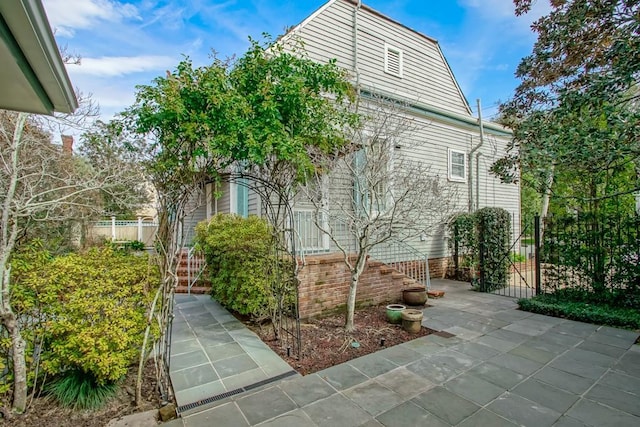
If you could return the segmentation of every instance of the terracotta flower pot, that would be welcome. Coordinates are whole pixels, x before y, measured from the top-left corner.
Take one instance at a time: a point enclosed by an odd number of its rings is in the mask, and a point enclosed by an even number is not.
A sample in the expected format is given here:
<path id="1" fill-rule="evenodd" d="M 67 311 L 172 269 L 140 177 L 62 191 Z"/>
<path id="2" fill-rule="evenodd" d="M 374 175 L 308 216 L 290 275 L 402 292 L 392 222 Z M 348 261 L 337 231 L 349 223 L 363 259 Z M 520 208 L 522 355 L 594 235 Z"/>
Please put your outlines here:
<path id="1" fill-rule="evenodd" d="M 386 314 L 388 322 L 394 324 L 400 324 L 402 321 L 402 311 L 406 309 L 406 306 L 399 304 L 391 304 L 386 307 Z"/>
<path id="2" fill-rule="evenodd" d="M 401 312 L 402 324 L 404 330 L 410 333 L 414 334 L 419 332 L 421 328 L 421 324 L 423 317 L 423 313 L 421 310 L 411 309 L 406 309 Z"/>
<path id="3" fill-rule="evenodd" d="M 402 291 L 403 296 L 403 300 L 405 304 L 413 306 L 421 306 L 425 304 L 427 300 L 427 291 L 425 287 L 414 287 L 408 288 Z"/>

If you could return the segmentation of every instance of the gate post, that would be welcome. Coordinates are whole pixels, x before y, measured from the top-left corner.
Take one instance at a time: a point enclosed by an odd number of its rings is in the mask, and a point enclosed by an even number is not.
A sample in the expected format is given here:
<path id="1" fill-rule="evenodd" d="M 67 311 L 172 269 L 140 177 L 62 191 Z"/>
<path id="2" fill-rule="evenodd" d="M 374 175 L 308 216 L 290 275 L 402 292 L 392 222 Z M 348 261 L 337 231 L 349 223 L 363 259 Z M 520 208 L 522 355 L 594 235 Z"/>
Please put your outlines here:
<path id="1" fill-rule="evenodd" d="M 459 236 L 458 225 L 457 222 L 454 226 L 454 263 L 455 279 L 458 280 L 460 275 L 459 268 Z"/>
<path id="2" fill-rule="evenodd" d="M 536 295 L 541 294 L 541 262 L 540 258 L 541 236 L 541 230 L 540 223 L 541 219 L 539 215 L 534 216 L 534 235 L 535 257 L 535 289 Z"/>
<path id="3" fill-rule="evenodd" d="M 483 240 L 480 240 L 479 245 L 479 270 L 480 292 L 486 292 L 485 262 L 484 263 L 485 255 L 485 244 Z"/>

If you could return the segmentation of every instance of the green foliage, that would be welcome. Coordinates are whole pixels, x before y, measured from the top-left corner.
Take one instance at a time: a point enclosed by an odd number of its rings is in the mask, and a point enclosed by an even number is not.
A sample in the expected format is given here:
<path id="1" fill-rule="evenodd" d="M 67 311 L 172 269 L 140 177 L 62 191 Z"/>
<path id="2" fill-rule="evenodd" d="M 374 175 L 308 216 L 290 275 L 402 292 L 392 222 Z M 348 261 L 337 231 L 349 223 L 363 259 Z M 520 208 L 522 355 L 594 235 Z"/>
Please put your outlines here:
<path id="1" fill-rule="evenodd" d="M 539 35 L 532 54 L 522 59 L 516 74 L 522 80 L 512 100 L 500 107 L 508 125 L 514 129 L 514 138 L 508 154 L 493 165 L 492 170 L 505 181 L 516 181 L 521 173 L 539 193 L 553 190 L 551 210 L 558 214 L 568 210 L 597 211 L 611 209 L 612 204 L 628 213 L 633 211 L 633 194 L 639 187 L 640 140 L 639 135 L 640 111 L 637 104 L 639 63 L 636 53 L 640 47 L 640 37 L 637 28 L 637 17 L 640 12 L 640 4 L 635 0 L 570 0 L 551 3 L 551 13 L 540 18 L 532 27 Z M 532 0 L 515 0 L 519 14 L 528 12 Z"/>
<path id="2" fill-rule="evenodd" d="M 614 306 L 610 305 L 605 302 L 592 300 L 587 302 L 580 298 L 572 299 L 570 294 L 560 292 L 555 294 L 540 295 L 530 299 L 520 299 L 518 302 L 520 309 L 536 313 L 596 324 L 613 326 L 636 330 L 640 328 L 640 313 L 637 309 Z"/>
<path id="3" fill-rule="evenodd" d="M 93 410 L 98 409 L 103 406 L 111 397 L 115 396 L 118 386 L 116 382 L 102 383 L 98 383 L 92 375 L 83 372 L 79 370 L 64 371 L 64 373 L 47 387 L 48 391 L 52 394 L 61 405 L 76 410 Z"/>
<path id="4" fill-rule="evenodd" d="M 120 219 L 129 219 L 133 220 L 137 218 L 136 211 L 142 206 L 150 202 L 150 196 L 147 181 L 140 166 L 140 157 L 124 143 L 121 125 L 117 122 L 104 122 L 97 120 L 93 125 L 91 129 L 82 134 L 78 152 L 92 167 L 106 169 L 117 169 L 123 177 L 122 184 L 117 185 L 107 191 L 101 189 L 97 195 L 96 202 L 102 205 L 103 217 L 116 216 Z"/>
<path id="5" fill-rule="evenodd" d="M 520 190 L 521 200 L 520 204 L 521 210 L 521 229 L 525 229 L 533 224 L 534 224 L 534 217 L 541 214 L 541 197 L 534 183 L 534 179 L 530 173 L 522 171 L 522 179 L 520 182 Z"/>
<path id="6" fill-rule="evenodd" d="M 137 252 L 144 251 L 146 247 L 144 243 L 140 241 L 136 240 L 131 241 L 115 242 L 108 242 L 108 245 L 114 249 L 115 251 L 119 251 L 125 253 Z"/>
<path id="7" fill-rule="evenodd" d="M 542 260 L 546 266 L 543 272 L 545 280 L 558 292 L 568 292 L 565 288 L 591 296 L 596 300 L 606 301 L 612 305 L 640 309 L 640 241 L 637 234 L 640 227 L 640 219 L 637 215 L 629 217 L 623 216 L 583 214 L 578 216 L 550 217 L 545 226 L 544 243 L 542 247 Z"/>
<path id="8" fill-rule="evenodd" d="M 476 212 L 478 231 L 478 239 L 481 252 L 479 256 L 484 279 L 484 283 L 481 283 L 482 290 L 488 292 L 508 286 L 509 276 L 510 255 L 511 221 L 511 216 L 508 211 L 501 208 L 485 207 Z"/>
<path id="9" fill-rule="evenodd" d="M 459 257 L 462 257 L 462 266 L 475 266 L 477 263 L 478 248 L 477 219 L 476 215 L 469 213 L 463 213 L 456 215 L 448 225 L 450 235 L 454 237 L 450 240 L 451 250 L 453 254 L 457 243 Z"/>
<path id="10" fill-rule="evenodd" d="M 212 287 L 212 296 L 225 307 L 243 314 L 258 318 L 266 315 L 275 303 L 271 290 L 270 270 L 273 263 L 278 261 L 274 258 L 272 230 L 266 221 L 256 216 L 245 218 L 234 215 L 218 214 L 209 221 L 200 222 L 196 227 L 196 244 L 204 253 L 207 263 L 207 268 Z"/>
<path id="11" fill-rule="evenodd" d="M 511 262 L 520 263 L 524 262 L 527 260 L 525 255 L 519 253 L 513 252 L 512 251 L 509 255 L 509 258 Z"/>
<path id="12" fill-rule="evenodd" d="M 516 260 L 516 254 L 510 252 L 511 224 L 511 216 L 508 211 L 501 208 L 485 207 L 471 214 L 459 214 L 449 224 L 449 230 L 454 239 L 451 239 L 452 252 L 457 241 L 458 246 L 458 253 L 462 258 L 460 267 L 477 267 L 483 271 L 484 283 L 479 283 L 479 289 L 488 292 L 507 286 L 509 276 L 509 265 L 512 260 Z"/>
<path id="13" fill-rule="evenodd" d="M 151 133 L 156 137 L 150 148 L 156 155 L 154 161 L 148 164 L 154 176 L 161 178 L 169 176 L 165 172 L 177 168 L 186 174 L 201 172 L 204 159 L 211 159 L 209 174 L 214 175 L 218 168 L 235 161 L 259 166 L 272 165 L 276 162 L 286 165 L 302 181 L 314 168 L 310 152 L 330 153 L 348 143 L 344 133 L 345 126 L 355 125 L 359 117 L 349 110 L 354 93 L 345 73 L 334 61 L 322 64 L 309 60 L 299 43 L 294 43 L 286 49 L 280 44 L 273 44 L 267 36 L 264 42 L 252 40 L 248 51 L 234 62 L 214 58 L 212 64 L 196 68 L 190 59 L 183 60 L 172 73 L 155 79 L 152 85 L 138 87 L 136 102 L 125 114 L 129 121 L 129 127 L 137 134 L 143 135 Z"/>
<path id="14" fill-rule="evenodd" d="M 12 304 L 15 311 L 25 323 L 23 333 L 28 345 L 28 351 L 32 353 L 36 344 L 41 345 L 40 361 L 41 371 L 54 376 L 67 370 L 79 370 L 89 375 L 100 385 L 116 381 L 124 375 L 128 367 L 138 357 L 146 322 L 146 316 L 154 290 L 159 285 L 159 276 L 156 268 L 151 265 L 147 256 L 134 256 L 118 252 L 108 247 L 93 249 L 85 253 L 54 257 L 35 246 L 16 254 L 12 260 L 15 284 L 12 289 Z"/>

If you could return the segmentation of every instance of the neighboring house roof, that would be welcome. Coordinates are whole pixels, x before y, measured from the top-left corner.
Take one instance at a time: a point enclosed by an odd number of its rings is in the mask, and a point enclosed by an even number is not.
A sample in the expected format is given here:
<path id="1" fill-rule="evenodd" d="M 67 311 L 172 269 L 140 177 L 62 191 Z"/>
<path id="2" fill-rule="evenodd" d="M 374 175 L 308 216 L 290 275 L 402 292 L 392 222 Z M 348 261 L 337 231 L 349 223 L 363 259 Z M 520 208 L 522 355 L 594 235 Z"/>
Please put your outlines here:
<path id="1" fill-rule="evenodd" d="M 55 112 L 71 113 L 77 108 L 77 101 L 43 7 L 40 0 L 0 0 L 0 78 L 0 108 L 42 114 L 51 114 Z"/>

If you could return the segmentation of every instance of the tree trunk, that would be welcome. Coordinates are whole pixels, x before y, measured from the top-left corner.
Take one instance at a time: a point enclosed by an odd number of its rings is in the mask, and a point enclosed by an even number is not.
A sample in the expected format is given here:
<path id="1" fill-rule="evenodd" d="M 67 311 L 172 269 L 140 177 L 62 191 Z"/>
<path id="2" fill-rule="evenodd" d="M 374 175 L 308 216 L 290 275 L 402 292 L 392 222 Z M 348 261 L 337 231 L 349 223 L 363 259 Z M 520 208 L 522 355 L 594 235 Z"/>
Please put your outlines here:
<path id="1" fill-rule="evenodd" d="M 347 301 L 345 324 L 345 332 L 351 332 L 355 330 L 354 316 L 355 312 L 355 306 L 357 294 L 357 289 L 360 277 L 366 266 L 366 260 L 368 255 L 368 251 L 362 251 L 358 254 L 358 258 L 353 270 L 351 272 L 351 281 Z"/>
<path id="2" fill-rule="evenodd" d="M 157 302 L 162 292 L 162 285 L 157 290 L 152 303 L 147 320 L 147 325 L 145 329 L 143 342 L 140 353 L 140 357 L 136 382 L 135 399 L 136 407 L 140 408 L 142 401 L 141 391 L 142 387 L 142 376 L 147 354 L 146 350 L 155 311 Z"/>
<path id="3" fill-rule="evenodd" d="M 12 309 L 9 302 L 10 267 L 2 271 L 2 289 L 0 295 L 0 317 L 11 338 L 14 380 L 13 401 L 12 407 L 14 412 L 21 413 L 26 409 L 27 395 L 27 371 L 25 357 L 25 350 L 26 344 L 21 335 L 15 314 Z"/>

